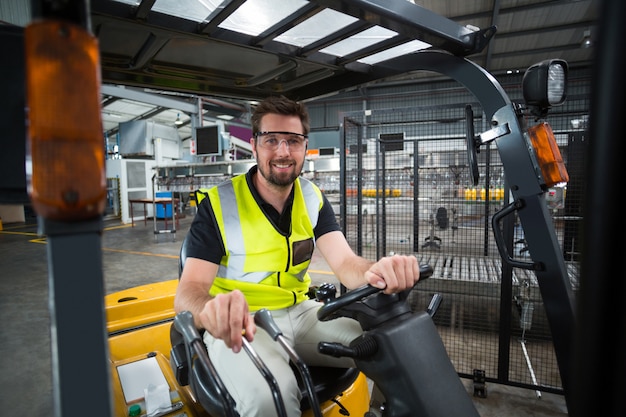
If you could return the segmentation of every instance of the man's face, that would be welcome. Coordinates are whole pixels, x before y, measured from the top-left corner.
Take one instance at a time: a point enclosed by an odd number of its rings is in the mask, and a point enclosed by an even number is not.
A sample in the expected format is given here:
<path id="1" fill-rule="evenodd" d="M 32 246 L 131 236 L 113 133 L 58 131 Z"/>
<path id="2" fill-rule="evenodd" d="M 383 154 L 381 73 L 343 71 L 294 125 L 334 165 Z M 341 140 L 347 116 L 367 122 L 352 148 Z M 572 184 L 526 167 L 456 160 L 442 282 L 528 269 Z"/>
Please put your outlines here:
<path id="1" fill-rule="evenodd" d="M 252 139 L 253 147 L 253 153 L 258 165 L 258 170 L 262 177 L 271 185 L 281 187 L 290 186 L 301 173 L 305 158 L 307 141 L 303 135 L 303 129 L 299 117 L 274 114 L 266 114 L 261 121 L 260 132 L 271 132 Z"/>

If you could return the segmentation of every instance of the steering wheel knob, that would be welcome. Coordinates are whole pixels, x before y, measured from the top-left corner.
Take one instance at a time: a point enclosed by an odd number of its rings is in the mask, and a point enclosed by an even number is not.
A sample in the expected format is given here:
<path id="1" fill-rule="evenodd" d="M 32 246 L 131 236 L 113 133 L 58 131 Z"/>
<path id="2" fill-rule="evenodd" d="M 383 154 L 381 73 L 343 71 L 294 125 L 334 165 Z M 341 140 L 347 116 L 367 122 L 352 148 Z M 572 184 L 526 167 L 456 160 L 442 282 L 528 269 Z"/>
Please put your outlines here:
<path id="1" fill-rule="evenodd" d="M 325 283 L 317 288 L 316 293 L 316 299 L 321 302 L 326 303 L 329 301 L 334 300 L 336 297 L 337 290 L 335 285 L 331 283 Z"/>

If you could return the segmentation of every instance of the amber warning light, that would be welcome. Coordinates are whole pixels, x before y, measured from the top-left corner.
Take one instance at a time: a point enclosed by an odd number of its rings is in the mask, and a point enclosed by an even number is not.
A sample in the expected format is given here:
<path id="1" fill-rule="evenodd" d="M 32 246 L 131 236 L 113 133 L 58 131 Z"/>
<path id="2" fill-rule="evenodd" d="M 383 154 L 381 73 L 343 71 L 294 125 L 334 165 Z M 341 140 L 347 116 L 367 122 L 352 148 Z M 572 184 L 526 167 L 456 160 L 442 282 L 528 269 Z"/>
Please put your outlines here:
<path id="1" fill-rule="evenodd" d="M 25 29 L 25 50 L 28 123 L 27 174 L 29 194 L 35 211 L 43 218 L 61 221 L 73 221 L 94 218 L 104 213 L 106 195 L 105 162 L 100 103 L 100 79 L 98 40 L 81 27 L 67 22 L 44 20 L 30 24 Z"/>
<path id="2" fill-rule="evenodd" d="M 528 129 L 528 133 L 540 167 L 545 183 L 548 188 L 560 183 L 568 183 L 569 177 L 554 135 L 550 126 L 547 122 L 543 122 Z"/>

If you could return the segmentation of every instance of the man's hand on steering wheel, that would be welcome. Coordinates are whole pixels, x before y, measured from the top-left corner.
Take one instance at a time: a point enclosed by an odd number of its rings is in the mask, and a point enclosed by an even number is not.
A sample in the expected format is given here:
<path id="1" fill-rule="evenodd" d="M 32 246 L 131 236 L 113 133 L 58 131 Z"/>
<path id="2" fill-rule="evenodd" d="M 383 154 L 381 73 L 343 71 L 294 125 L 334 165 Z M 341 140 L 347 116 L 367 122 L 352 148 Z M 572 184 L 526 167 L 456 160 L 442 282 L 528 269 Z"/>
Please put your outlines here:
<path id="1" fill-rule="evenodd" d="M 388 294 L 400 292 L 407 289 L 412 288 L 419 279 L 420 269 L 416 257 L 408 255 L 402 255 L 394 254 L 394 255 L 382 258 L 371 266 L 365 273 L 365 278 L 369 284 L 377 288 L 384 289 L 384 293 Z"/>

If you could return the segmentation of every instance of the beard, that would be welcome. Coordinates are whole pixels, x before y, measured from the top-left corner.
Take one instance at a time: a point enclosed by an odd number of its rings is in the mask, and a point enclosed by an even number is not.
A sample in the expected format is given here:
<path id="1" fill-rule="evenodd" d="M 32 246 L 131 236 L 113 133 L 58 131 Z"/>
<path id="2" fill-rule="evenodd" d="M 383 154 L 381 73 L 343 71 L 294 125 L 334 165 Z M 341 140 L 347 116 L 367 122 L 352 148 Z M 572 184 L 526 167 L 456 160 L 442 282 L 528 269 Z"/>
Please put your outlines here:
<path id="1" fill-rule="evenodd" d="M 300 164 L 293 160 L 289 160 L 287 161 L 273 161 L 279 164 L 283 162 L 292 164 L 290 171 L 277 171 L 271 163 L 264 165 L 258 164 L 258 171 L 266 180 L 270 184 L 281 188 L 290 186 L 297 179 L 301 172 L 303 166 L 303 162 Z"/>

